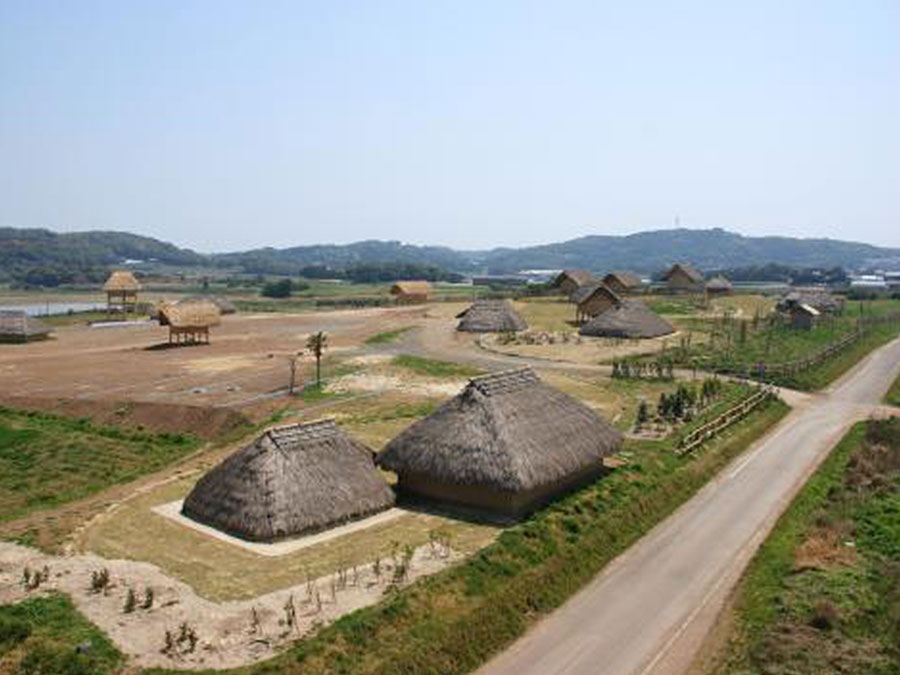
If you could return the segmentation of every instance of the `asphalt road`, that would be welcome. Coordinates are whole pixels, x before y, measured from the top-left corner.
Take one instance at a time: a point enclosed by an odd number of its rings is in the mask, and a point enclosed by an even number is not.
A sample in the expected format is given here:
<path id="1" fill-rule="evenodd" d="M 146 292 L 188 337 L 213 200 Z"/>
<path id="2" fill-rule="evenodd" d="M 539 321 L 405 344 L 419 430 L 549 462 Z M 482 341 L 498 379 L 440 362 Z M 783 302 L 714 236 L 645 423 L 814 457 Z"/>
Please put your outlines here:
<path id="1" fill-rule="evenodd" d="M 796 492 L 853 422 L 874 412 L 885 412 L 878 405 L 900 368 L 900 339 L 873 353 L 831 389 L 802 401 L 777 427 L 736 460 L 687 503 L 616 560 L 572 599 L 478 671 L 479 675 L 667 675 L 685 672 L 750 558 Z"/>

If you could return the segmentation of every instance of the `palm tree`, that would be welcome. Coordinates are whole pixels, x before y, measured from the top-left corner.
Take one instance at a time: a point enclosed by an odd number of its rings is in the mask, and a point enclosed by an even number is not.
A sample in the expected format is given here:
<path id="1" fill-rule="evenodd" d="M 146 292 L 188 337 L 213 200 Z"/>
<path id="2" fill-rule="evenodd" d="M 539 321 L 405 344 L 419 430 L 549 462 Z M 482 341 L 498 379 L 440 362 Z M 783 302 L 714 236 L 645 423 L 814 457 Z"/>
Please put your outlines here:
<path id="1" fill-rule="evenodd" d="M 317 388 L 321 388 L 321 371 L 320 367 L 322 355 L 327 347 L 327 336 L 324 332 L 320 331 L 309 336 L 306 345 L 308 349 L 312 352 L 316 360 L 316 384 Z"/>

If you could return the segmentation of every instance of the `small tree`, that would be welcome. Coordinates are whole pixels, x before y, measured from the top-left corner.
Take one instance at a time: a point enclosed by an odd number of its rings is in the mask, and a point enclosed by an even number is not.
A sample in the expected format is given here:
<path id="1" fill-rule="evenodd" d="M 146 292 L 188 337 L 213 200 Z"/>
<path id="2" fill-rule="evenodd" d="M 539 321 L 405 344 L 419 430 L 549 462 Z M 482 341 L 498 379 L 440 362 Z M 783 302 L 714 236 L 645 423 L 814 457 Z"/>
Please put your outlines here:
<path id="1" fill-rule="evenodd" d="M 291 296 L 292 288 L 292 284 L 290 279 L 283 279 L 278 281 L 265 283 L 261 290 L 261 295 L 265 297 L 274 298 L 287 298 Z"/>
<path id="2" fill-rule="evenodd" d="M 289 368 L 290 377 L 289 382 L 289 394 L 293 396 L 296 385 L 296 377 L 299 361 L 303 353 L 302 351 L 299 351 L 295 354 L 291 354 L 287 357 Z"/>
<path id="3" fill-rule="evenodd" d="M 638 407 L 636 421 L 636 425 L 639 430 L 646 424 L 649 418 L 649 414 L 647 402 L 645 400 L 641 400 Z"/>
<path id="4" fill-rule="evenodd" d="M 317 388 L 321 389 L 321 358 L 327 346 L 327 336 L 324 332 L 320 331 L 309 336 L 307 343 L 307 347 L 315 357 L 316 361 L 316 384 Z"/>

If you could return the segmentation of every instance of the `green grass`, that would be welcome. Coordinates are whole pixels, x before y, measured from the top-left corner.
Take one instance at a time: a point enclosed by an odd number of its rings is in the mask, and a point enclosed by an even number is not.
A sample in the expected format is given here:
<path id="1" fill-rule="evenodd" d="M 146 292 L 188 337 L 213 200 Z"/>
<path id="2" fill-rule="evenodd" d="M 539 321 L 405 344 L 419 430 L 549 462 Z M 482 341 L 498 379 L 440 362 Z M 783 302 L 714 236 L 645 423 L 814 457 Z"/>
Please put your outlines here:
<path id="1" fill-rule="evenodd" d="M 289 675 L 321 673 L 399 675 L 450 675 L 470 672 L 582 587 L 608 563 L 692 495 L 733 458 L 742 452 L 787 412 L 785 404 L 775 401 L 738 424 L 691 459 L 676 457 L 669 442 L 628 443 L 629 464 L 505 531 L 496 542 L 461 564 L 420 581 L 375 606 L 354 612 L 271 660 L 241 669 L 239 673 L 282 673 Z"/>
<path id="2" fill-rule="evenodd" d="M 414 328 L 413 326 L 406 326 L 398 329 L 376 333 L 365 340 L 365 344 L 374 345 L 388 344 L 396 341 L 404 334 Z"/>
<path id="3" fill-rule="evenodd" d="M 687 299 L 663 298 L 649 299 L 647 302 L 648 307 L 655 313 L 667 315 L 691 315 L 699 313 L 702 309 L 698 306 L 698 302 Z"/>
<path id="4" fill-rule="evenodd" d="M 900 420 L 860 423 L 847 434 L 785 512 L 745 572 L 736 602 L 734 632 L 714 672 L 720 675 L 751 675 L 776 672 L 797 675 L 814 675 L 827 672 L 880 675 L 900 672 L 900 463 Z M 816 551 L 816 559 L 803 551 Z"/>
<path id="5" fill-rule="evenodd" d="M 900 407 L 900 376 L 898 376 L 891 388 L 885 396 L 884 400 L 886 404 Z"/>
<path id="6" fill-rule="evenodd" d="M 48 508 L 86 497 L 114 484 L 124 483 L 161 468 L 196 449 L 200 443 L 194 438 L 178 434 L 154 434 L 92 424 L 87 420 L 73 420 L 48 414 L 0 408 L 0 522 L 11 520 L 37 510 Z"/>
<path id="7" fill-rule="evenodd" d="M 124 659 L 107 636 L 85 619 L 75 608 L 67 596 L 55 593 L 47 596 L 28 599 L 18 604 L 0 606 L 0 672 L 17 673 L 24 675 L 103 675 L 118 672 Z M 91 643 L 87 653 L 76 653 L 76 645 Z"/>
<path id="8" fill-rule="evenodd" d="M 393 359 L 392 363 L 396 366 L 410 370 L 421 375 L 441 378 L 464 377 L 474 377 L 483 373 L 480 369 L 468 365 L 431 359 L 410 355 L 399 355 Z"/>

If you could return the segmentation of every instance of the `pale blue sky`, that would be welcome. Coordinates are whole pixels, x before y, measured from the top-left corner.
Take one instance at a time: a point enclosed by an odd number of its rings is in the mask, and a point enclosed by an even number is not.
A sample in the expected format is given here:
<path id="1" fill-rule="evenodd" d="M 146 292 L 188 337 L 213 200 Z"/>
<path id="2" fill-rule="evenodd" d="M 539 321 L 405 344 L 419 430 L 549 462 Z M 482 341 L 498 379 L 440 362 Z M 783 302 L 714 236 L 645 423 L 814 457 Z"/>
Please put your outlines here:
<path id="1" fill-rule="evenodd" d="M 110 228 L 150 234 L 204 251 L 380 238 L 472 248 L 549 242 L 587 234 L 623 233 L 672 226 L 723 227 L 749 234 L 827 236 L 900 246 L 900 4 L 897 0 L 708 2 L 506 2 L 501 0 L 264 2 L 0 0 L 0 225 L 77 229 Z"/>

